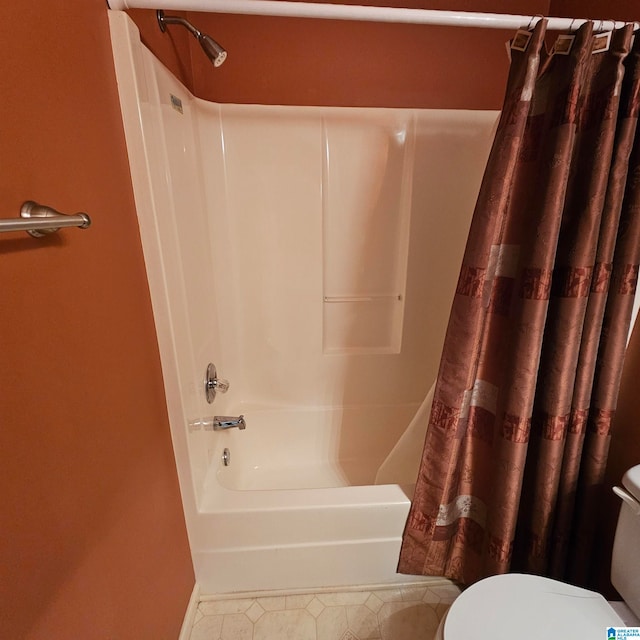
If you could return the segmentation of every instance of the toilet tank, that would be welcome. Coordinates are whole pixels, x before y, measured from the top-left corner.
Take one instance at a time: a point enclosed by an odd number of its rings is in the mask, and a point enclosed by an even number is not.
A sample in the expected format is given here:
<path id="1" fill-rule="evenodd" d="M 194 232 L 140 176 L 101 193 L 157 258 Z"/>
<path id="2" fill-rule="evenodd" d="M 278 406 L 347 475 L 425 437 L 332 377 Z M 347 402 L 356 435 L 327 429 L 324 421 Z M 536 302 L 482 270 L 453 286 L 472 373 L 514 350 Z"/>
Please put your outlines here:
<path id="1" fill-rule="evenodd" d="M 627 471 L 622 480 L 623 488 L 615 487 L 614 492 L 623 500 L 617 526 L 612 556 L 611 580 L 613 585 L 623 598 L 628 607 L 640 618 L 640 465 L 636 465 Z"/>

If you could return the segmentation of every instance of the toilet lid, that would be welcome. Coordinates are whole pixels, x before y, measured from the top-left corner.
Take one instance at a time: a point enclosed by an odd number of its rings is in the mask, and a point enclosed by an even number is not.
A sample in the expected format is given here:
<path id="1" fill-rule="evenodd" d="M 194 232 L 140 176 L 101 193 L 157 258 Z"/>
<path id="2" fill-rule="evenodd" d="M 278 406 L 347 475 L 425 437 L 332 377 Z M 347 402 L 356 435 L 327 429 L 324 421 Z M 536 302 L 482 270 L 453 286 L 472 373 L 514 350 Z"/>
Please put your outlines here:
<path id="1" fill-rule="evenodd" d="M 506 574 L 485 579 L 468 588 L 455 600 L 444 622 L 443 640 L 536 640 L 561 638 L 565 640 L 603 640 L 607 638 L 606 628 L 625 626 L 622 621 L 612 608 L 600 594 L 543 577 L 519 574 Z"/>

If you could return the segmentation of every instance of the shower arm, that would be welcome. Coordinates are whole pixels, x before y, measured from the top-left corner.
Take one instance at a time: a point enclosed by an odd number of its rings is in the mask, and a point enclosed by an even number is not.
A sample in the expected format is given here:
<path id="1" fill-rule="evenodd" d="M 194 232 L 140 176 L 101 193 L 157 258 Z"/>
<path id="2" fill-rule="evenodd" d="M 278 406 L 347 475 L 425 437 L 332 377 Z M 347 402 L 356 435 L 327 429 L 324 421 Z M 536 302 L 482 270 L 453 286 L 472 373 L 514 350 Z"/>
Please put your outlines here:
<path id="1" fill-rule="evenodd" d="M 200 40 L 202 37 L 202 32 L 199 30 L 185 18 L 177 16 L 166 16 L 163 11 L 158 11 L 158 22 L 163 33 L 166 32 L 166 24 L 176 24 L 184 26 L 196 39 Z"/>

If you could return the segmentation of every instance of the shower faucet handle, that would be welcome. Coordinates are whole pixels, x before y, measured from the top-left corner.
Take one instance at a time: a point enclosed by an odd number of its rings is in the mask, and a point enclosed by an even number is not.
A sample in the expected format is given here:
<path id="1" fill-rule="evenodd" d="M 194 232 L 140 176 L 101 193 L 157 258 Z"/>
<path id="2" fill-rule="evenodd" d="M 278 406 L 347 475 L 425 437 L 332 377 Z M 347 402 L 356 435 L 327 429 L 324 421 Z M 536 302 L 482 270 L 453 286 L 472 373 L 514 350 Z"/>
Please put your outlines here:
<path id="1" fill-rule="evenodd" d="M 226 393 L 229 388 L 229 382 L 224 379 L 218 378 L 216 368 L 213 363 L 209 363 L 207 367 L 205 379 L 204 383 L 206 399 L 209 404 L 214 402 L 217 392 Z"/>

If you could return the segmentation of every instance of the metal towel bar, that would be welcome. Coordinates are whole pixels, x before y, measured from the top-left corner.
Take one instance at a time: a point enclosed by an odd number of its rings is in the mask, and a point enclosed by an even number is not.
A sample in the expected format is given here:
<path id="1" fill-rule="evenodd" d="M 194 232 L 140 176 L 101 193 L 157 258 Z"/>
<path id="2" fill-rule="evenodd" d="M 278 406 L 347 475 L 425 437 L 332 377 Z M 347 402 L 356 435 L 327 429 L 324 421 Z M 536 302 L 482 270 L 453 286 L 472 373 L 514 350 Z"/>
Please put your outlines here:
<path id="1" fill-rule="evenodd" d="M 42 205 L 32 201 L 28 201 L 22 204 L 20 212 L 20 218 L 12 219 L 0 219 L 0 232 L 19 231 L 26 231 L 34 237 L 41 237 L 55 232 L 64 227 L 71 227 L 88 228 L 91 223 L 90 217 L 85 213 L 78 213 L 74 215 L 63 214 L 50 207 Z"/>

